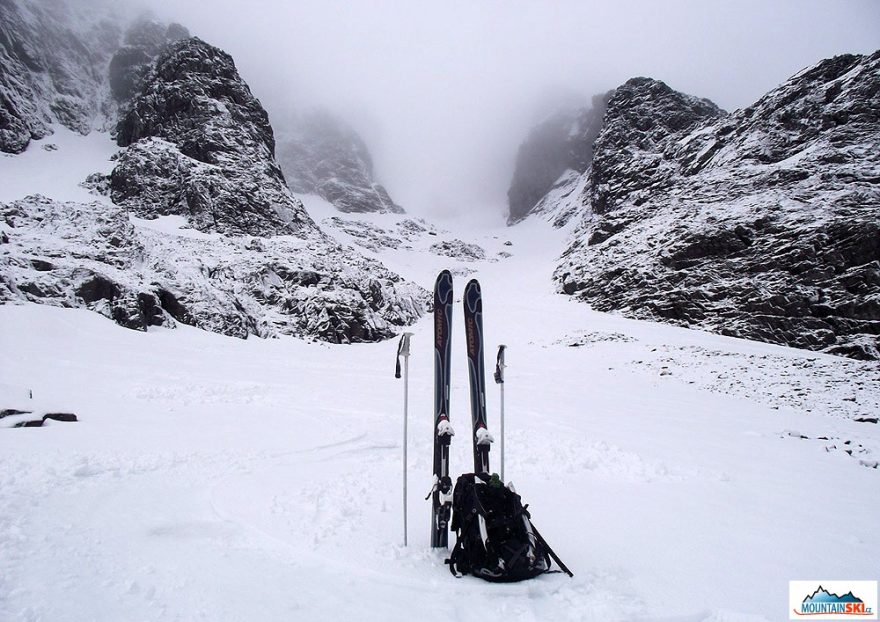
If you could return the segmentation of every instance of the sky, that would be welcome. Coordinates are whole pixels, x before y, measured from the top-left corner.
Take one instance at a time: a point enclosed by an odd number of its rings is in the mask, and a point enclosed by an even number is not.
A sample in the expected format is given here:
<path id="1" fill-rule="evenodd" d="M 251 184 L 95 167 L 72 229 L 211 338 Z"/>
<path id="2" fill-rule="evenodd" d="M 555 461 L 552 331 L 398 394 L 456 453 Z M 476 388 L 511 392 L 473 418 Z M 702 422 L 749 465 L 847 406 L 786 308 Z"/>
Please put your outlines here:
<path id="1" fill-rule="evenodd" d="M 661 79 L 677 90 L 709 98 L 728 111 L 748 105 L 801 69 L 827 57 L 846 52 L 868 53 L 880 48 L 880 0 L 855 0 L 606 2 L 486 0 L 428 2 L 416 1 L 150 0 L 149 5 L 159 18 L 180 21 L 199 37 L 232 53 L 241 74 L 273 118 L 282 119 L 287 112 L 323 106 L 347 120 L 364 138 L 372 154 L 377 176 L 397 202 L 413 214 L 434 217 L 479 213 L 503 215 L 517 149 L 533 125 L 561 103 L 588 103 L 592 95 L 610 90 L 635 75 Z"/>

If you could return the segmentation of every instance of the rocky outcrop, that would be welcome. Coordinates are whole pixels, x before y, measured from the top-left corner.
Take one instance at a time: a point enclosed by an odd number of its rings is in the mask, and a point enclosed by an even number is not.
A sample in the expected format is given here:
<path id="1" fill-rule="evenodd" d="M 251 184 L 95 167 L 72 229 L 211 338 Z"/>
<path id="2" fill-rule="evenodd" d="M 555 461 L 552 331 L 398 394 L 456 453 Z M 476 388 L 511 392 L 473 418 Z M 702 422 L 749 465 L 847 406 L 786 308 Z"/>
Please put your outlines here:
<path id="1" fill-rule="evenodd" d="M 613 210 L 617 203 L 628 199 L 637 204 L 654 195 L 676 181 L 680 169 L 672 152 L 677 146 L 672 137 L 685 134 L 701 123 L 725 115 L 724 111 L 710 101 L 677 92 L 661 81 L 648 78 L 633 78 L 617 89 L 610 101 L 602 129 L 595 142 L 589 189 L 589 200 L 593 213 L 600 214 Z"/>
<path id="2" fill-rule="evenodd" d="M 94 127 L 103 127 L 112 113 L 112 106 L 102 89 L 111 55 L 117 49 L 122 30 L 110 6 L 91 11 L 75 3 L 13 0 L 0 0 L 0 152 L 19 153 L 25 150 L 32 139 L 40 139 L 52 133 L 51 124 L 57 123 L 84 135 Z M 71 30 L 74 23 L 78 26 L 76 31 Z"/>
<path id="3" fill-rule="evenodd" d="M 658 81 L 638 78 L 619 88 L 609 102 L 604 126 L 596 142 L 592 166 L 583 181 L 582 201 L 589 207 L 555 274 L 560 290 L 589 302 L 594 308 L 707 329 L 730 335 L 867 359 L 880 357 L 880 52 L 867 56 L 846 55 L 827 60 L 795 76 L 751 106 L 728 115 L 709 102 L 677 93 Z"/>
<path id="4" fill-rule="evenodd" d="M 108 77 L 110 90 L 117 103 L 122 104 L 128 103 L 140 90 L 156 58 L 168 44 L 184 39 L 189 38 L 190 34 L 186 28 L 179 24 L 174 23 L 167 25 L 146 17 L 142 17 L 134 22 L 126 31 L 123 44 L 113 55 L 108 68 Z"/>
<path id="5" fill-rule="evenodd" d="M 317 229 L 300 203 L 293 197 L 274 158 L 274 135 L 266 112 L 239 75 L 230 55 L 196 38 L 189 38 L 167 45 L 117 126 L 117 143 L 124 147 L 110 181 L 111 197 L 114 202 L 145 218 L 167 215 L 183 215 L 200 231 L 258 235 L 289 234 L 304 235 Z"/>
<path id="6" fill-rule="evenodd" d="M 352 250 L 320 238 L 225 236 L 169 227 L 152 227 L 150 220 L 131 224 L 127 210 L 99 201 L 90 204 L 60 203 L 38 195 L 0 207 L 0 230 L 6 238 L 0 258 L 0 304 L 26 301 L 65 307 L 86 307 L 130 329 L 145 330 L 152 326 L 173 327 L 183 323 L 234 337 L 291 335 L 337 343 L 372 341 L 388 338 L 423 315 L 428 293 Z"/>
<path id="7" fill-rule="evenodd" d="M 322 233 L 292 194 L 274 157 L 275 140 L 266 112 L 238 74 L 231 56 L 199 39 L 189 38 L 182 27 L 140 20 L 126 34 L 123 48 L 118 38 L 98 57 L 89 57 L 94 80 L 75 82 L 81 98 L 97 100 L 105 93 L 107 119 L 119 115 L 115 130 L 120 150 L 111 175 L 93 174 L 81 183 L 98 197 L 93 203 L 62 202 L 34 195 L 0 207 L 0 304 L 28 302 L 91 309 L 135 331 L 186 324 L 235 337 L 289 335 L 338 343 L 386 340 L 424 314 L 428 293 Z M 35 118 L 45 126 L 26 126 L 22 140 L 14 131 L 0 136 L 26 142 L 61 117 L 50 108 L 40 108 L 47 92 L 36 91 Z M 45 83 L 39 72 L 23 65 L 22 75 L 35 84 Z M 36 40 L 33 58 L 43 58 L 45 41 Z M 0 26 L 0 44 L 8 41 L 5 21 Z M 85 46 L 77 33 L 70 33 L 71 45 Z M 11 0 L 0 0 L 0 8 L 16 7 Z M 0 133 L 11 126 L 0 116 Z M 92 109 L 85 110 L 81 119 L 91 119 Z"/>
<path id="8" fill-rule="evenodd" d="M 355 131 L 340 120 L 325 112 L 318 111 L 295 117 L 282 125 L 278 143 L 278 160 L 284 172 L 289 186 L 294 192 L 319 195 L 335 206 L 340 211 L 348 213 L 403 213 L 403 209 L 395 204 L 384 187 L 375 181 L 372 159 L 365 143 Z"/>
<path id="9" fill-rule="evenodd" d="M 508 193 L 508 225 L 515 224 L 534 212 L 536 205 L 553 189 L 566 183 L 569 178 L 578 176 L 586 171 L 593 159 L 593 144 L 601 129 L 606 105 L 611 93 L 593 97 L 592 107 L 561 110 L 548 117 L 533 129 L 518 151 L 514 175 Z"/>

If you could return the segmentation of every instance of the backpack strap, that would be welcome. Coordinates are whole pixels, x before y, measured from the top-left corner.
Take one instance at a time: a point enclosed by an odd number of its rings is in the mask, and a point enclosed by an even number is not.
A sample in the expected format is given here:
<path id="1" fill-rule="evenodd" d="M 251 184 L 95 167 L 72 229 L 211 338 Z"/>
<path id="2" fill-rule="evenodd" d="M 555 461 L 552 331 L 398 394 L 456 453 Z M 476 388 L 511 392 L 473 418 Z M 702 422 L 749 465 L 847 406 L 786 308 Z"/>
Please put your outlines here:
<path id="1" fill-rule="evenodd" d="M 450 554 L 450 557 L 443 562 L 449 566 L 450 573 L 457 578 L 461 578 L 463 576 L 462 573 L 457 570 L 456 565 L 457 559 L 461 551 L 461 540 L 457 539 L 456 543 L 453 548 Z"/>
<path id="2" fill-rule="evenodd" d="M 532 529 L 537 541 L 541 543 L 551 557 L 557 564 L 569 577 L 573 577 L 573 573 L 568 568 L 558 557 L 546 541 L 541 535 L 533 523 L 532 525 Z"/>

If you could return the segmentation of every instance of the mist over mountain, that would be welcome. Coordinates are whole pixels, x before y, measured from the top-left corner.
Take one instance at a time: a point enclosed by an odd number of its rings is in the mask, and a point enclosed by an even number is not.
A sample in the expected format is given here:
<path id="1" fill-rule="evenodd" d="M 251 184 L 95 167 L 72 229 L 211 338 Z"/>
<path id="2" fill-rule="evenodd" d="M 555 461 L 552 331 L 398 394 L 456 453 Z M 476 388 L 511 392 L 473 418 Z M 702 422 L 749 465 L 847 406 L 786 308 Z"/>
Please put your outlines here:
<path id="1" fill-rule="evenodd" d="M 799 73 L 747 108 L 728 114 L 708 100 L 678 92 L 654 78 L 633 78 L 613 91 L 583 174 L 564 174 L 530 212 L 562 226 L 577 217 L 579 221 L 554 276 L 561 291 L 590 303 L 592 308 L 716 331 L 724 334 L 869 359 L 880 359 L 880 191 L 877 186 L 880 145 L 880 51 L 864 56 L 844 55 L 825 60 Z M 555 150 L 567 151 L 571 138 L 557 134 Z"/>
<path id="2" fill-rule="evenodd" d="M 0 620 L 356 620 L 364 622 L 559 620 L 769 620 L 786 608 L 781 587 L 794 576 L 871 577 L 877 568 L 880 438 L 880 3 L 855 0 L 604 2 L 264 0 L 0 0 Z M 870 581 L 796 582 L 790 605 L 843 601 L 864 610 Z M 807 520 L 791 520 L 819 491 L 833 490 L 850 504 L 811 503 Z M 564 560 L 574 573 L 530 576 Z M 804 543 L 831 543 L 836 554 L 821 557 Z M 471 487 L 473 469 L 493 474 L 487 486 Z M 497 585 L 529 575 L 529 584 Z"/>
<path id="3" fill-rule="evenodd" d="M 402 213 L 403 209 L 392 200 L 387 191 L 375 178 L 372 159 L 369 149 L 363 140 L 346 122 L 324 110 L 312 110 L 305 113 L 276 117 L 274 124 L 278 141 L 278 159 L 290 188 L 297 193 L 316 194 L 327 200 L 342 212 L 355 212 Z"/>
<path id="4" fill-rule="evenodd" d="M 0 262 L 0 303 L 31 303 L 91 309 L 128 328 L 145 331 L 149 327 L 185 324 L 236 337 L 290 335 L 345 343 L 386 339 L 424 313 L 424 291 L 349 247 L 342 247 L 321 231 L 287 186 L 275 156 L 275 137 L 268 115 L 227 53 L 194 36 L 179 24 L 165 24 L 150 18 L 106 17 L 96 25 L 80 17 L 83 6 L 4 1 L 4 37 L 0 42 L 0 72 L 9 88 L 3 88 L 2 147 L 14 154 L 27 150 L 30 142 L 58 133 L 61 144 L 42 144 L 47 153 L 61 150 L 69 165 L 78 159 L 63 128 L 87 135 L 110 152 L 111 134 L 121 150 L 94 165 L 113 169 L 92 172 L 78 184 L 96 195 L 85 201 L 75 189 L 35 185 L 0 206 L 3 223 Z M 104 45 L 91 51 L 96 36 Z"/>
<path id="5" fill-rule="evenodd" d="M 602 128 L 607 102 L 612 93 L 592 97 L 592 106 L 579 109 L 565 109 L 555 112 L 532 129 L 527 138 L 520 147 L 517 154 L 516 166 L 508 193 L 508 224 L 515 224 L 530 214 L 536 205 L 563 176 L 583 174 L 593 159 L 593 144 Z"/>
<path id="6" fill-rule="evenodd" d="M 682 92 L 699 94 L 729 111 L 749 105 L 805 66 L 840 53 L 871 53 L 880 46 L 880 6 L 870 1 L 831 3 L 810 0 L 767 3 L 749 0 L 714 7 L 700 1 L 595 3 L 562 0 L 549 7 L 539 2 L 519 3 L 514 7 L 500 0 L 481 2 L 417 3 L 395 0 L 379 4 L 341 1 L 262 2 L 257 9 L 243 0 L 216 0 L 208 12 L 196 4 L 159 0 L 150 3 L 158 15 L 187 25 L 193 33 L 229 52 L 272 117 L 316 107 L 329 110 L 354 128 L 370 149 L 376 175 L 395 202 L 417 216 L 466 217 L 475 213 L 504 218 L 518 148 L 531 128 L 561 106 L 589 108 L 592 96 L 612 89 L 635 76 L 659 77 Z"/>

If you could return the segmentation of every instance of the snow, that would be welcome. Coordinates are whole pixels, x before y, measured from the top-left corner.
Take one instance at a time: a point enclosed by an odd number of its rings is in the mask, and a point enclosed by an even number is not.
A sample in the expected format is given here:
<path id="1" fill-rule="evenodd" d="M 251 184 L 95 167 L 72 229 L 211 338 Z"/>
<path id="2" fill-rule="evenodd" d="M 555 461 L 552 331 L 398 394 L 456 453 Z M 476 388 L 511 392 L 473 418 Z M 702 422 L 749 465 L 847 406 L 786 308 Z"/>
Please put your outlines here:
<path id="1" fill-rule="evenodd" d="M 74 201 L 89 202 L 102 199 L 79 185 L 89 175 L 96 172 L 108 174 L 114 168 L 110 158 L 118 149 L 108 133 L 95 131 L 83 136 L 56 123 L 52 126 L 54 133 L 46 138 L 32 141 L 24 153 L 18 155 L 0 154 L 0 203 L 13 201 L 37 192 L 49 198 L 64 201 Z M 49 151 L 42 147 L 53 145 L 58 149 Z"/>
<path id="2" fill-rule="evenodd" d="M 499 394 L 490 377 L 496 345 L 507 344 L 505 472 L 531 510 L 536 525 L 576 576 L 548 575 L 520 584 L 498 585 L 452 576 L 429 542 L 430 505 L 415 491 L 431 489 L 433 351 L 430 316 L 413 326 L 409 395 L 409 547 L 403 547 L 400 475 L 403 383 L 393 377 L 396 342 L 339 346 L 284 338 L 239 340 L 186 327 L 129 331 L 90 311 L 24 304 L 0 306 L 0 408 L 76 413 L 81 421 L 13 430 L 0 418 L 0 620 L 475 620 L 651 620 L 736 621 L 785 619 L 790 578 L 876 578 L 880 471 L 863 464 L 880 457 L 880 425 L 856 422 L 853 417 L 880 415 L 880 367 L 866 363 L 599 313 L 555 293 L 551 275 L 568 234 L 535 217 L 509 229 L 462 228 L 446 222 L 438 234 L 371 254 L 428 289 L 441 266 L 467 269 L 482 282 L 486 334 L 489 432 L 498 435 Z M 35 144 L 22 157 L 0 160 L 0 191 L 6 201 L 35 189 L 68 201 L 82 190 L 76 184 L 95 167 L 84 155 L 81 170 L 32 171 L 27 160 Z M 456 476 L 472 464 L 468 434 L 468 392 L 461 313 L 456 311 L 453 328 L 451 466 Z M 489 260 L 461 262 L 428 252 L 429 245 L 447 236 L 486 247 Z M 390 230 L 407 215 L 343 215 Z M 100 160 L 113 151 L 95 135 L 75 139 Z M 173 218 L 136 224 L 189 235 Z M 319 223 L 338 214 L 309 199 L 306 206 Z M 465 278 L 455 277 L 458 306 Z M 48 140 L 67 148 L 60 131 Z M 489 459 L 499 465 L 497 442 Z M 491 261 L 503 249 L 512 256 Z"/>
<path id="3" fill-rule="evenodd" d="M 133 225 L 168 235 L 198 240 L 218 240 L 221 236 L 215 233 L 208 233 L 200 231 L 191 227 L 184 216 L 176 215 L 168 215 L 160 216 L 154 219 L 148 219 L 140 218 L 132 215 L 128 218 Z"/>

